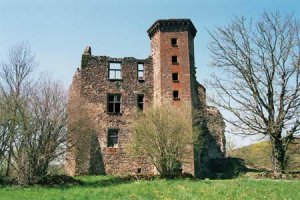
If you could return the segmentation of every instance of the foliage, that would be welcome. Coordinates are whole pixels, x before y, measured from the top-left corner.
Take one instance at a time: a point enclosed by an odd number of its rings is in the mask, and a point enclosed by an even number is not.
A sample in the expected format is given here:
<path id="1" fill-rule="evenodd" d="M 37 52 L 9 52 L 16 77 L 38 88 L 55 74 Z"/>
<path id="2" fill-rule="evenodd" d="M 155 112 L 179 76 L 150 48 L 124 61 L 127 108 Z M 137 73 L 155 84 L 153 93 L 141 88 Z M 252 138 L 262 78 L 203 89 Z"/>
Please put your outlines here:
<path id="1" fill-rule="evenodd" d="M 258 22 L 249 21 L 243 17 L 237 17 L 228 25 L 221 28 L 217 28 L 210 34 L 213 40 L 210 46 L 213 61 L 212 65 L 222 71 L 217 75 L 213 75 L 211 83 L 215 90 L 217 98 L 212 100 L 216 105 L 231 113 L 226 119 L 227 122 L 234 126 L 236 133 L 249 135 L 258 134 L 270 138 L 272 146 L 272 153 L 273 169 L 275 173 L 279 175 L 284 172 L 286 165 L 286 152 L 290 143 L 295 137 L 300 136 L 300 123 L 299 119 L 300 107 L 300 26 L 299 21 L 292 16 L 283 17 L 278 13 L 264 13 Z"/>
<path id="2" fill-rule="evenodd" d="M 235 199 L 271 199 L 275 200 L 288 199 L 300 199 L 299 189 L 300 185 L 300 180 L 279 181 L 269 180 L 254 180 L 244 179 L 222 180 L 204 180 L 176 179 L 171 180 L 161 179 L 156 179 L 152 181 L 124 181 L 118 177 L 100 176 L 77 177 L 84 183 L 80 185 L 72 185 L 68 187 L 43 187 L 37 186 L 21 188 L 22 187 L 0 187 L 0 198 L 3 200 L 9 199 L 10 200 L 18 199 L 29 200 L 42 199 L 46 200 L 51 199 L 103 199 L 107 200 L 126 199 L 178 199 L 182 200 L 187 199 Z"/>
<path id="3" fill-rule="evenodd" d="M 131 149 L 134 154 L 138 156 L 143 156 L 149 159 L 151 163 L 155 166 L 160 173 L 161 176 L 167 176 L 167 177 L 175 175 L 178 170 L 184 162 L 184 161 L 188 146 L 192 145 L 193 139 L 191 116 L 187 115 L 192 112 L 182 112 L 182 109 L 175 109 L 172 105 L 165 104 L 159 107 L 153 107 L 145 111 L 145 113 L 140 114 L 134 125 L 134 132 Z"/>

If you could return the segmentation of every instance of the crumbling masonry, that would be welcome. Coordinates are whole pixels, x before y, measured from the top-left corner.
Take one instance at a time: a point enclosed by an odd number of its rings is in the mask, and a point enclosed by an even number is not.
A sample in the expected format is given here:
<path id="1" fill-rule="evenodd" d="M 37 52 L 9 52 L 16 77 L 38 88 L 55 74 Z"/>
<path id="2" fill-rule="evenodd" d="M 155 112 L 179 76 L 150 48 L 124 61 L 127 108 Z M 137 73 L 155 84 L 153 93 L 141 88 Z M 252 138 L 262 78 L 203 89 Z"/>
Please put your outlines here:
<path id="1" fill-rule="evenodd" d="M 96 56 L 92 55 L 90 46 L 86 48 L 82 56 L 81 67 L 75 74 L 69 93 L 68 104 L 68 138 L 66 164 L 66 172 L 70 175 L 103 174 L 121 175 L 144 174 L 157 174 L 155 167 L 144 158 L 133 158 L 125 151 L 133 131 L 132 125 L 139 111 L 143 111 L 152 104 L 160 105 L 164 102 L 168 102 L 174 105 L 174 109 L 186 109 L 183 104 L 190 106 L 192 121 L 191 126 L 199 126 L 199 142 L 192 147 L 188 147 L 189 151 L 182 166 L 182 171 L 197 176 L 205 176 L 209 171 L 207 164 L 209 160 L 223 157 L 225 153 L 225 140 L 224 131 L 225 125 L 222 117 L 217 109 L 206 105 L 205 88 L 196 81 L 194 57 L 194 38 L 197 31 L 190 19 L 168 19 L 164 20 L 157 20 L 148 30 L 148 34 L 151 40 L 151 56 L 145 59 L 137 59 L 132 57 L 116 58 L 105 56 Z"/>

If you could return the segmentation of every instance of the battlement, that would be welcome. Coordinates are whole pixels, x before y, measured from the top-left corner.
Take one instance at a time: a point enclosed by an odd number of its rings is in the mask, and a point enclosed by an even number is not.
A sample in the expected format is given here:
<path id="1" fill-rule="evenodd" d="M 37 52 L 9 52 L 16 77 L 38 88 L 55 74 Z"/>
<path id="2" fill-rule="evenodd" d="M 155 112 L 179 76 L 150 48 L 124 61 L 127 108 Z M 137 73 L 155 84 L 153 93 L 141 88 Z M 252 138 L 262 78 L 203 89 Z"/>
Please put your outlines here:
<path id="1" fill-rule="evenodd" d="M 193 37 L 195 37 L 197 32 L 197 31 L 195 27 L 190 19 L 160 19 L 156 21 L 155 21 L 153 25 L 147 30 L 147 32 L 150 38 L 150 40 L 157 31 L 166 32 L 180 32 L 187 31 L 191 33 Z"/>

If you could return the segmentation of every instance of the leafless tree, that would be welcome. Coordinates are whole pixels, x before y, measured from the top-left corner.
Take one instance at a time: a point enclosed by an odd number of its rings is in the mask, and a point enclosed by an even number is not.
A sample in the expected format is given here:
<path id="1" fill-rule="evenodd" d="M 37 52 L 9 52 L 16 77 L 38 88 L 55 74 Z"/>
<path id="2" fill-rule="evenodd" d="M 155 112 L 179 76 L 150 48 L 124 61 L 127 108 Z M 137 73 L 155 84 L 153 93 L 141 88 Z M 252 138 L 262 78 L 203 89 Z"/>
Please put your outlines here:
<path id="1" fill-rule="evenodd" d="M 218 68 L 220 71 L 212 76 L 211 84 L 216 90 L 216 94 L 212 101 L 217 105 L 230 112 L 232 115 L 225 120 L 236 127 L 236 133 L 249 135 L 260 134 L 269 137 L 272 143 L 272 147 L 273 169 L 275 174 L 280 175 L 284 172 L 286 164 L 286 151 L 290 143 L 295 137 L 299 136 L 300 122 L 299 124 L 300 102 L 300 31 L 299 21 L 292 16 L 282 16 L 278 13 L 264 13 L 261 18 L 256 22 L 246 20 L 244 17 L 236 17 L 228 26 L 217 28 L 209 33 L 213 39 L 210 48 L 212 56 L 212 65 Z"/>
<path id="2" fill-rule="evenodd" d="M 4 156 L 7 152 L 8 156 L 6 157 L 7 163 L 7 167 L 6 174 L 9 174 L 11 159 L 11 154 L 13 151 L 12 143 L 17 133 L 18 124 L 17 120 L 19 115 L 18 108 L 20 105 L 20 100 L 24 94 L 22 92 L 30 80 L 30 76 L 36 65 L 35 58 L 32 53 L 30 47 L 27 43 L 20 43 L 9 50 L 8 56 L 7 60 L 1 62 L 0 71 L 0 108 L 1 112 L 0 123 L 1 138 L 0 143 L 0 162 L 3 161 Z"/>
<path id="3" fill-rule="evenodd" d="M 1 106 L 0 112 L 0 167 L 2 167 L 3 166 L 4 156 L 6 154 L 9 142 L 9 134 L 8 129 L 9 125 L 9 121 L 7 117 L 8 112 L 6 111 L 8 110 L 2 107 Z M 4 99 L 2 95 L 1 95 L 0 99 L 1 103 L 0 104 L 2 105 L 4 103 Z"/>
<path id="4" fill-rule="evenodd" d="M 156 167 L 162 177 L 173 176 L 181 163 L 184 162 L 184 154 L 186 156 L 187 146 L 192 144 L 193 140 L 191 121 L 191 117 L 186 115 L 188 112 L 185 113 L 180 111 L 169 105 L 166 104 L 159 107 L 148 108 L 144 114 L 140 114 L 134 126 L 135 134 L 134 132 L 132 143 L 132 149 L 135 154 L 139 156 L 143 156 L 149 159 L 152 164 Z"/>
<path id="5" fill-rule="evenodd" d="M 47 174 L 50 163 L 60 156 L 65 153 L 66 141 L 66 95 L 64 90 L 58 82 L 53 81 L 46 77 L 43 78 L 29 88 L 28 95 L 24 103 L 24 108 L 19 122 L 22 128 L 21 133 L 14 142 L 13 165 L 18 175 L 18 181 L 21 183 L 30 183 Z"/>
<path id="6" fill-rule="evenodd" d="M 66 129 L 66 96 L 65 91 L 59 82 L 53 80 L 48 76 L 44 76 L 36 81 L 30 76 L 36 64 L 35 60 L 27 44 L 23 43 L 11 49 L 8 57 L 8 61 L 1 64 L 0 77 L 0 111 L 0 137 L 4 139 L 0 141 L 0 162 L 4 157 L 8 164 L 7 169 L 7 175 L 9 175 L 10 168 L 12 167 L 19 183 L 24 184 L 32 183 L 42 176 L 47 175 L 49 164 L 61 155 L 65 153 Z"/>

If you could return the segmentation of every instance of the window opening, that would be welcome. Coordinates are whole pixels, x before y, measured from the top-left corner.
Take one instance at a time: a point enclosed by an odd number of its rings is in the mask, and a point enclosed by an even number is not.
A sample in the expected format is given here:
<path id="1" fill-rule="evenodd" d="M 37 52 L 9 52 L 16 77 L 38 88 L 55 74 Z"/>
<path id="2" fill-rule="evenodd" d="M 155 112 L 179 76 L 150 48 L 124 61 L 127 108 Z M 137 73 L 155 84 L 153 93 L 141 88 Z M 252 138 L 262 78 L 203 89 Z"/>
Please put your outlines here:
<path id="1" fill-rule="evenodd" d="M 108 132 L 107 147 L 111 147 L 115 148 L 118 147 L 118 138 L 119 130 L 117 129 L 109 129 Z"/>
<path id="2" fill-rule="evenodd" d="M 113 63 L 109 63 L 109 79 L 114 80 L 120 80 L 122 78 L 121 75 L 121 63 L 115 63 L 111 62 Z"/>
<path id="3" fill-rule="evenodd" d="M 177 47 L 177 38 L 172 38 L 171 41 L 171 43 L 173 47 Z"/>
<path id="4" fill-rule="evenodd" d="M 172 62 L 173 64 L 177 64 L 178 62 L 177 56 L 172 56 Z"/>
<path id="5" fill-rule="evenodd" d="M 138 63 L 138 80 L 144 80 L 144 64 L 142 63 Z"/>
<path id="6" fill-rule="evenodd" d="M 172 81 L 174 82 L 178 82 L 179 81 L 179 77 L 178 73 L 172 73 Z"/>
<path id="7" fill-rule="evenodd" d="M 108 107 L 107 111 L 110 113 L 120 113 L 121 109 L 121 94 L 108 94 Z"/>
<path id="8" fill-rule="evenodd" d="M 179 98 L 179 91 L 178 90 L 174 90 L 173 93 L 173 98 L 174 100 L 178 100 Z"/>
<path id="9" fill-rule="evenodd" d="M 137 106 L 140 111 L 143 111 L 144 107 L 144 94 L 138 94 L 137 97 Z"/>

